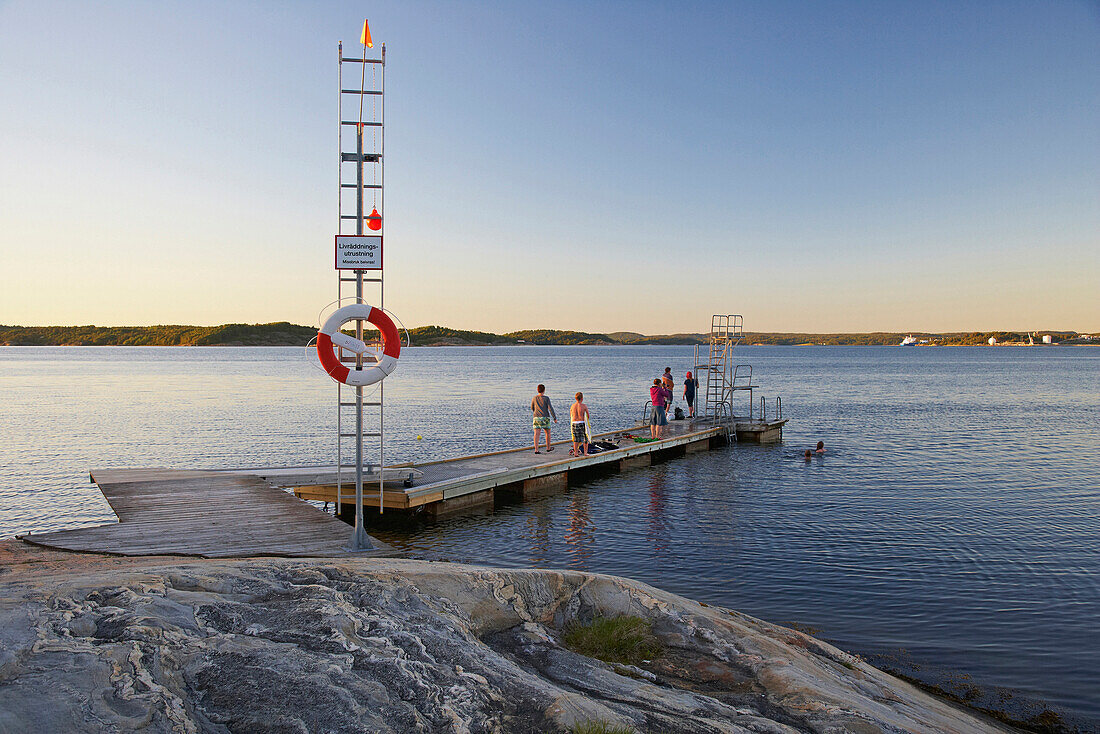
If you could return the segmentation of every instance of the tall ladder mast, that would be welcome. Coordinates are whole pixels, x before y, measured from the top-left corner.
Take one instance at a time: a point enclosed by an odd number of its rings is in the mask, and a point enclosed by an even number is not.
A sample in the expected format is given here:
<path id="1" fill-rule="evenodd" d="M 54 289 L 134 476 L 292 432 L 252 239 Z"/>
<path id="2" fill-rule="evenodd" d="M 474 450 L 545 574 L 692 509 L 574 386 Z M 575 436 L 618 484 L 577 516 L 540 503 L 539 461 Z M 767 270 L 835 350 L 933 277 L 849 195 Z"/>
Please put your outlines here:
<path id="1" fill-rule="evenodd" d="M 367 58 L 365 45 L 362 58 L 345 57 L 341 41 L 338 48 L 339 70 L 339 153 L 338 234 L 364 234 L 369 228 L 370 211 L 376 209 L 385 223 L 383 187 L 385 43 L 381 47 L 380 59 Z M 355 502 L 355 524 L 351 545 L 352 551 L 372 548 L 363 523 L 363 476 L 377 476 L 379 513 L 383 512 L 384 500 L 383 468 L 384 464 L 384 387 L 378 382 L 376 396 L 365 402 L 362 386 L 350 387 L 337 383 L 337 485 L 336 512 L 341 515 L 343 503 Z M 380 309 L 384 308 L 384 279 L 382 270 L 338 270 L 338 307 L 350 303 L 368 303 Z M 372 357 L 338 350 L 339 359 L 361 369 Z M 367 449 L 376 446 L 378 461 L 377 466 L 366 460 Z M 362 341 L 364 334 L 364 320 L 356 320 L 355 336 Z M 360 73 L 349 75 L 349 86 L 345 87 L 344 65 Z M 346 412 L 353 412 L 354 430 L 350 430 Z M 344 492 L 352 482 L 354 472 L 354 496 Z M 357 85 L 350 83 L 355 75 L 361 78 Z M 372 203 L 369 210 L 366 204 L 368 197 Z M 347 461 L 353 454 L 354 464 Z"/>

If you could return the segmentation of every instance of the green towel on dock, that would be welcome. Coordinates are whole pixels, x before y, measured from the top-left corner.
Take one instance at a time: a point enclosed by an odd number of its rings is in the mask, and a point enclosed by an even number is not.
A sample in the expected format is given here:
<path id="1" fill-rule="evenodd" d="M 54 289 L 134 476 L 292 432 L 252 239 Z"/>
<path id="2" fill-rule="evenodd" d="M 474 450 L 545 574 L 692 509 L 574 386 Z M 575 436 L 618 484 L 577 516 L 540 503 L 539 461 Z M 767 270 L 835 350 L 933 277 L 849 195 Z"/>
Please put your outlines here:
<path id="1" fill-rule="evenodd" d="M 637 437 L 633 439 L 635 443 L 647 443 L 655 441 L 659 439 L 651 438 L 647 438 Z"/>

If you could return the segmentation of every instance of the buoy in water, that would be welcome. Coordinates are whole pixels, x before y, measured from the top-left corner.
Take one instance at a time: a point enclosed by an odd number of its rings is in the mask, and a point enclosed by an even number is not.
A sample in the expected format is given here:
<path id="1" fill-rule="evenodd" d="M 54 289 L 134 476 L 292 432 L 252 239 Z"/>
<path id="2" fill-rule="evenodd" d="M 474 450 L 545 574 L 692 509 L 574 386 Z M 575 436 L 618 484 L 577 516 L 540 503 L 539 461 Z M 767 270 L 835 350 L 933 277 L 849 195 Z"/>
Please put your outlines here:
<path id="1" fill-rule="evenodd" d="M 416 440 L 422 440 L 422 436 L 418 434 L 416 437 Z"/>

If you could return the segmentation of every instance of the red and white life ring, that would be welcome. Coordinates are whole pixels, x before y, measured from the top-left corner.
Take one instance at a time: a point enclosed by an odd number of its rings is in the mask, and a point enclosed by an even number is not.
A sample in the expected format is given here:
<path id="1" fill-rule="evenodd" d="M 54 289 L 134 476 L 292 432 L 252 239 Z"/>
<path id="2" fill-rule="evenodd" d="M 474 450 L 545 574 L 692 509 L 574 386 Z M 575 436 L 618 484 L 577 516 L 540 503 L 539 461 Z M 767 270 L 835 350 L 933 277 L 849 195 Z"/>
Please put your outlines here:
<path id="1" fill-rule="evenodd" d="M 366 386 L 380 381 L 393 372 L 400 354 L 400 339 L 396 326 L 386 313 L 364 302 L 341 307 L 330 316 L 319 332 L 317 340 L 317 350 L 321 364 L 332 378 L 342 383 L 354 386 Z M 376 364 L 362 369 L 352 369 L 340 362 L 333 348 L 337 346 L 362 355 L 370 349 L 363 341 L 342 333 L 341 326 L 352 319 L 364 319 L 379 329 L 383 343 L 383 353 Z"/>

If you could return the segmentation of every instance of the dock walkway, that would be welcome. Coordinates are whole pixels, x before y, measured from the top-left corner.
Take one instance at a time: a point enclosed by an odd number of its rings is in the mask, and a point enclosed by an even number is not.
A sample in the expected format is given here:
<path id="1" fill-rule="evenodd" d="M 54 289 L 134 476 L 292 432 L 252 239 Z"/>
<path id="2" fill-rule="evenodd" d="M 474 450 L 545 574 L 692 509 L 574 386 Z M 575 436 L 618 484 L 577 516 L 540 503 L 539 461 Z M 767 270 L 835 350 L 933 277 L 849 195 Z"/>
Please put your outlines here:
<path id="1" fill-rule="evenodd" d="M 617 470 L 648 466 L 654 459 L 709 449 L 713 440 L 724 444 L 729 430 L 724 426 L 687 421 L 671 421 L 662 440 L 637 444 L 630 438 L 620 439 L 618 449 L 576 458 L 569 455 L 570 441 L 555 442 L 555 452 L 535 454 L 531 446 L 446 460 L 402 465 L 416 476 L 412 486 L 404 486 L 400 481 L 390 482 L 389 473 L 398 467 L 388 467 L 383 496 L 384 507 L 388 509 L 425 512 L 437 516 L 463 511 L 474 505 L 490 505 L 499 497 L 526 500 L 567 487 L 569 474 L 601 467 Z M 336 499 L 336 472 L 321 473 L 311 467 L 309 472 L 301 473 L 299 482 L 284 470 L 240 470 L 292 489 L 302 499 L 334 503 Z M 606 440 L 628 434 L 648 439 L 648 426 L 634 426 L 628 429 L 596 434 L 596 440 Z M 378 507 L 377 478 L 364 488 L 364 505 Z M 347 497 L 355 492 L 345 476 L 342 494 L 345 504 L 350 508 Z"/>
<path id="2" fill-rule="evenodd" d="M 19 536 L 24 542 L 64 550 L 122 555 L 178 555 L 217 558 L 261 556 L 326 557 L 347 555 L 351 531 L 346 523 L 296 498 L 258 477 L 206 471 L 183 471 L 160 468 L 97 470 L 91 473 L 120 522 L 94 527 Z M 356 557 L 394 555 L 395 550 L 372 538 L 376 550 L 355 552 Z"/>
<path id="3" fill-rule="evenodd" d="M 257 556 L 328 557 L 349 555 L 350 525 L 303 500 L 337 502 L 335 467 L 315 466 L 194 471 L 159 468 L 92 470 L 91 476 L 118 517 L 120 522 L 95 527 L 19 536 L 25 542 L 62 550 L 128 555 L 178 555 L 216 558 Z M 727 443 L 732 433 L 754 437 L 778 437 L 786 420 L 719 424 L 686 420 L 670 422 L 661 440 L 636 442 L 629 435 L 648 439 L 648 426 L 637 425 L 627 429 L 598 434 L 596 440 L 611 440 L 618 448 L 586 456 L 569 456 L 570 441 L 557 441 L 554 452 L 537 454 L 529 447 L 430 462 L 394 465 L 386 468 L 383 501 L 386 510 L 440 517 L 481 508 L 492 508 L 497 500 L 527 500 L 567 489 L 571 475 L 630 469 Z M 354 487 L 344 474 L 339 515 L 347 520 L 354 516 Z M 378 508 L 378 478 L 364 485 L 364 507 Z M 357 556 L 396 554 L 392 548 L 371 537 L 375 550 L 355 552 Z"/>

